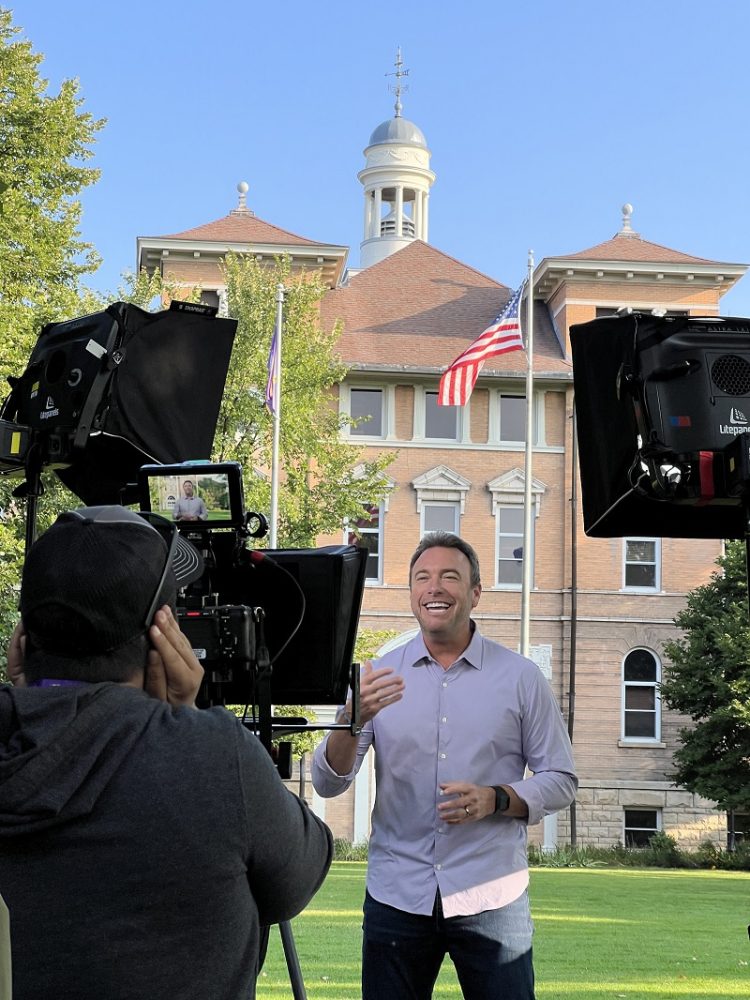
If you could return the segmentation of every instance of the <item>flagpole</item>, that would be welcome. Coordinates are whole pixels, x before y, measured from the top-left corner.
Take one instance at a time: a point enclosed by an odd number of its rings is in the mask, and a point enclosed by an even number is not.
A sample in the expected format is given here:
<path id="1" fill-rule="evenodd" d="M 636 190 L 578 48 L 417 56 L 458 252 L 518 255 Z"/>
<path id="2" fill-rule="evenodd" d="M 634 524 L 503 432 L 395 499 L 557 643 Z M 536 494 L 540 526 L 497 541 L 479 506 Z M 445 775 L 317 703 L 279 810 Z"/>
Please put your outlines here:
<path id="1" fill-rule="evenodd" d="M 533 309 L 534 294 L 533 285 L 533 272 L 534 266 L 533 251 L 529 249 L 528 258 L 526 351 L 527 355 L 526 388 L 526 427 L 524 481 L 524 514 L 522 580 L 521 621 L 520 651 L 523 656 L 529 656 L 530 618 L 530 599 L 533 565 L 532 526 L 532 457 L 534 432 L 533 419 Z"/>
<path id="2" fill-rule="evenodd" d="M 281 375 L 282 331 L 284 292 L 284 284 L 278 283 L 276 291 L 276 313 L 275 330 L 276 350 L 274 360 L 274 371 L 272 375 L 274 389 L 273 432 L 271 482 L 270 523 L 269 543 L 272 550 L 277 548 L 279 453 L 281 409 Z"/>

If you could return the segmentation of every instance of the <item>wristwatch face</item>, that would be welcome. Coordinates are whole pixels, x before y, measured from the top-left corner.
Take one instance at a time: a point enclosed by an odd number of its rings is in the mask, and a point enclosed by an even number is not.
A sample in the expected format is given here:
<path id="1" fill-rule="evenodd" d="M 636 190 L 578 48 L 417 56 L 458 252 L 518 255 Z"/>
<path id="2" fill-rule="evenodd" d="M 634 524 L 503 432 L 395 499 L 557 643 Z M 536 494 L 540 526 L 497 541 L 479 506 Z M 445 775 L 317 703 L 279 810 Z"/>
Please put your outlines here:
<path id="1" fill-rule="evenodd" d="M 494 787 L 495 795 L 495 812 L 505 812 L 509 806 L 510 802 L 508 793 L 500 787 Z"/>

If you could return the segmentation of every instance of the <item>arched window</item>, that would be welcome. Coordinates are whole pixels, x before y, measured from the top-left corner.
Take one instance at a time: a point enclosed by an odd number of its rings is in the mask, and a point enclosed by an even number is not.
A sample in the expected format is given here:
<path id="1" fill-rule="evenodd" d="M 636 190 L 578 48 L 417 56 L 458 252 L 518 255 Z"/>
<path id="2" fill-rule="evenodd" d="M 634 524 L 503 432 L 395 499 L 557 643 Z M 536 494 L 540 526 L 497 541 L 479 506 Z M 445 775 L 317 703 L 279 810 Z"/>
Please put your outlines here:
<path id="1" fill-rule="evenodd" d="M 653 652 L 644 648 L 634 648 L 626 656 L 623 663 L 622 699 L 622 740 L 643 741 L 660 741 L 661 710 L 658 687 L 661 667 L 659 660 Z"/>

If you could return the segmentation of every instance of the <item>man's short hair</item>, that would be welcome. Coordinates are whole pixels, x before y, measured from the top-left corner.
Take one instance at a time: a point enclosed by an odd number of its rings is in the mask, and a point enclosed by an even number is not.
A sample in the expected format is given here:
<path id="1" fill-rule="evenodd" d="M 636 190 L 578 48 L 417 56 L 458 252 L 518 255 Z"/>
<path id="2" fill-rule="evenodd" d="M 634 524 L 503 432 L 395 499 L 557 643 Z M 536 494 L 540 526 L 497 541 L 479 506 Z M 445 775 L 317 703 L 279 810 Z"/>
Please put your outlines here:
<path id="1" fill-rule="evenodd" d="M 409 585 L 411 586 L 412 571 L 415 563 L 426 550 L 435 547 L 456 548 L 466 556 L 470 564 L 470 580 L 471 586 L 481 586 L 481 581 L 479 561 L 476 553 L 472 546 L 459 536 L 451 532 L 443 531 L 434 531 L 426 534 L 421 540 L 411 558 L 409 569 Z"/>
<path id="2" fill-rule="evenodd" d="M 157 607 L 175 603 L 178 583 L 184 585 L 202 574 L 203 565 L 199 555 L 186 539 L 176 537 L 169 568 L 165 564 L 171 553 L 159 531 L 135 512 L 116 506 L 82 508 L 66 512 L 32 545 L 23 568 L 20 608 L 27 636 L 24 671 L 28 682 L 46 678 L 126 682 L 145 666 L 149 647 L 146 617 L 158 588 Z M 176 531 L 169 521 L 164 525 Z"/>

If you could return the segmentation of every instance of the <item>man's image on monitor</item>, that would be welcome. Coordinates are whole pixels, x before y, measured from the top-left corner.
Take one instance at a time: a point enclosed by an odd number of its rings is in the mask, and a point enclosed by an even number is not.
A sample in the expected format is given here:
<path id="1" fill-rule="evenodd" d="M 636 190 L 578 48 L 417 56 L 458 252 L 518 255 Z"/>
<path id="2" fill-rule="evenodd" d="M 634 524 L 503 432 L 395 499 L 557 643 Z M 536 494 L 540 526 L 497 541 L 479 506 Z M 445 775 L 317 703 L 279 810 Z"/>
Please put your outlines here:
<path id="1" fill-rule="evenodd" d="M 176 501 L 173 510 L 173 517 L 175 521 L 186 522 L 206 521 L 208 517 L 208 512 L 202 498 L 195 495 L 193 480 L 186 479 L 181 483 L 182 497 Z"/>

